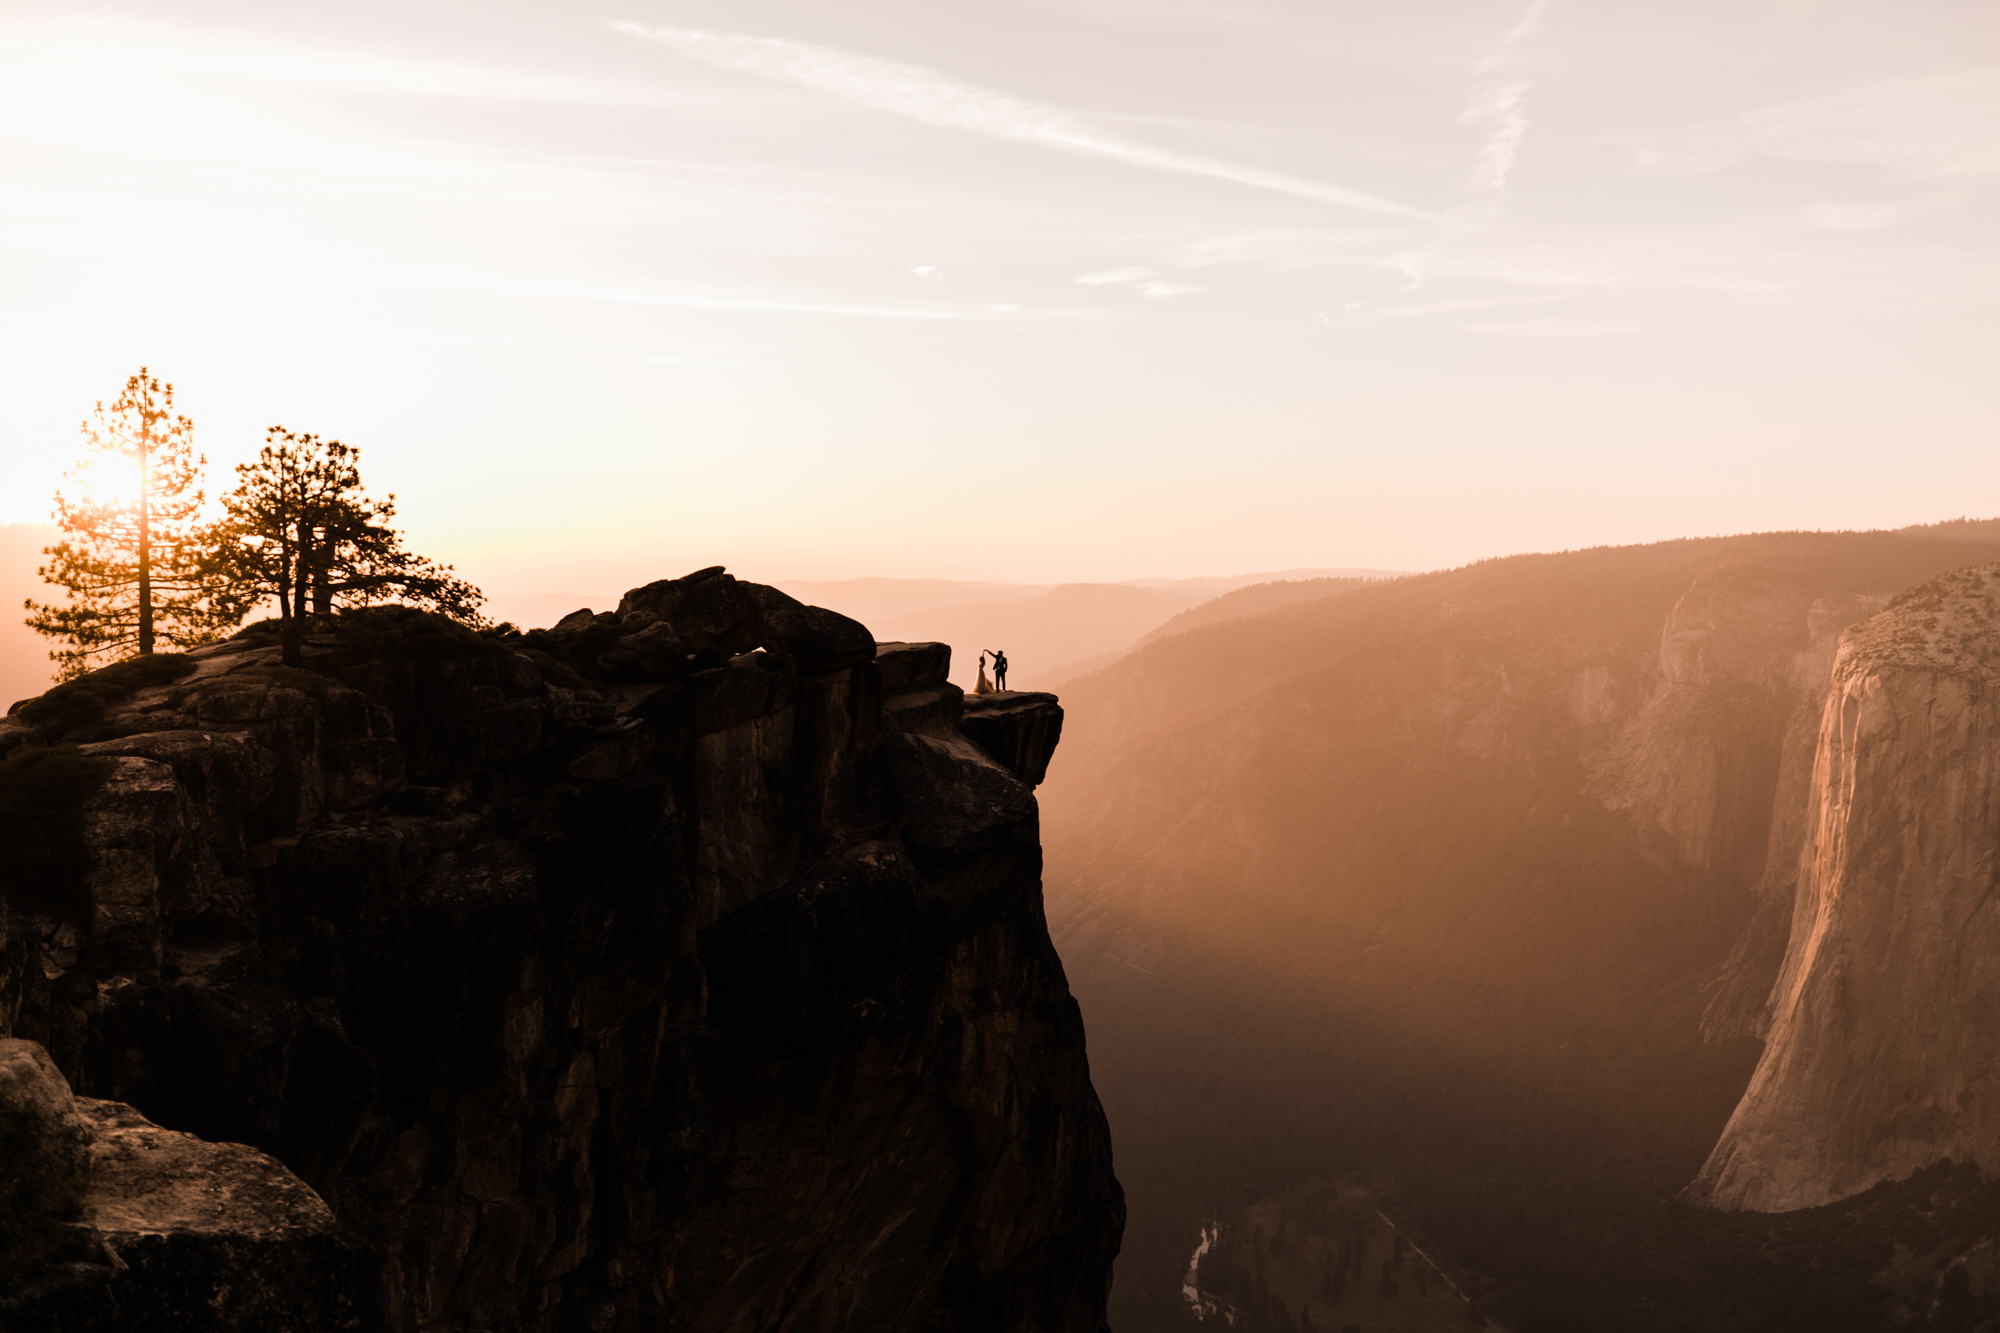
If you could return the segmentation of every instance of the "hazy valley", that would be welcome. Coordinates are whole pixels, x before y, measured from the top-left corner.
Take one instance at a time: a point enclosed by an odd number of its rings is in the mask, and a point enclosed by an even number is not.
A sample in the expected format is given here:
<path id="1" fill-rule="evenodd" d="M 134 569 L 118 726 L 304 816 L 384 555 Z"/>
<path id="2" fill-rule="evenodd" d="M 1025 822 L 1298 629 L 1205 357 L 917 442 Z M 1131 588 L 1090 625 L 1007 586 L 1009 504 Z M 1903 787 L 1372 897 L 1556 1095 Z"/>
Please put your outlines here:
<path id="1" fill-rule="evenodd" d="M 1697 1196 L 1727 1207 L 1792 1208 L 1844 1197 L 1945 1159 L 1993 1165 L 2000 1141 L 1984 1130 L 1978 933 L 1993 855 L 1977 708 L 1948 745 L 1909 722 L 1841 769 L 1838 698 L 1912 695 L 1980 694 L 1992 661 L 1979 582 L 1964 585 L 1956 622 L 1938 622 L 1937 593 L 1896 606 L 1893 597 L 1944 572 L 2000 558 L 1989 524 L 1899 534 L 1780 534 L 1513 558 L 1366 587 L 1154 642 L 1066 690 L 1067 748 L 1044 793 L 1051 924 L 1091 1026 L 1094 1076 L 1106 1100 L 1132 1208 L 1113 1315 L 1121 1328 L 1180 1328 L 1189 1319 L 1177 1282 L 1204 1219 L 1316 1179 L 1371 1178 L 1493 1316 L 1531 1328 L 1889 1327 L 1892 1301 L 1822 1256 L 1754 1259 L 1728 1223 L 1678 1198 L 1701 1175 Z M 1817 896 L 1854 894 L 1854 874 L 1875 874 L 1876 915 L 1810 947 Z M 1970 1251 L 1977 1290 L 1991 1292 L 1979 1236 L 1962 1236 L 1900 1295 L 1920 1315 L 1948 1261 Z M 1898 836 L 1939 844 L 1935 871 L 1881 872 L 1916 857 Z M 1889 927 L 1910 911 L 1946 912 L 1951 925 Z"/>

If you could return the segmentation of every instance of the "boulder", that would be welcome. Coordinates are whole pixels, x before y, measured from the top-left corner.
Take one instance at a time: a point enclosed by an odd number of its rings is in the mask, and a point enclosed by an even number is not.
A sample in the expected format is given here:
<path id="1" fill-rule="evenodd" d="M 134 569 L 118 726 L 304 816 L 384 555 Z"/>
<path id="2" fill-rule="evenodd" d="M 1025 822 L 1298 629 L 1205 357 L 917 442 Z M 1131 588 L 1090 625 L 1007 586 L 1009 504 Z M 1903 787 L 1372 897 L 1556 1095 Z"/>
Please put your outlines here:
<path id="1" fill-rule="evenodd" d="M 876 652 L 873 636 L 859 623 L 832 611 L 805 605 L 772 587 L 739 581 L 717 566 L 673 580 L 660 581 L 629 591 L 620 602 L 618 614 L 627 618 L 642 614 L 668 623 L 692 650 L 712 649 L 733 657 L 761 647 L 794 658 L 802 674 L 820 674 L 871 660 Z"/>
<path id="2" fill-rule="evenodd" d="M 690 647 L 669 622 L 649 619 L 635 632 L 624 635 L 595 659 L 600 671 L 611 679 L 636 681 L 675 679 L 688 673 Z"/>
<path id="3" fill-rule="evenodd" d="M 622 618 L 642 612 L 668 624 L 693 649 L 712 648 L 732 657 L 764 645 L 761 607 L 752 585 L 737 581 L 718 565 L 677 579 L 656 581 L 625 593 L 616 612 Z"/>
<path id="4" fill-rule="evenodd" d="M 884 696 L 939 687 L 947 682 L 952 651 L 948 644 L 898 641 L 875 644 L 875 658 Z"/>
<path id="5" fill-rule="evenodd" d="M 763 629 L 763 646 L 774 652 L 787 654 L 795 658 L 802 673 L 819 674 L 838 670 L 871 660 L 876 652 L 873 634 L 858 622 L 830 610 L 803 604 L 773 588 L 759 588 Z"/>
<path id="6" fill-rule="evenodd" d="M 960 737 L 965 697 L 958 687 L 947 683 L 937 687 L 896 694 L 884 699 L 882 707 L 883 731 L 927 735 L 948 739 Z"/>
<path id="7" fill-rule="evenodd" d="M 5 1253 L 32 1241 L 38 1233 L 58 1221 L 73 1218 L 81 1207 L 90 1172 L 90 1125 L 75 1105 L 69 1085 L 43 1047 L 32 1041 L 0 1038 L 0 1265 L 5 1265 Z"/>
<path id="8" fill-rule="evenodd" d="M 242 1145 L 213 1143 L 162 1128 L 125 1103 L 73 1097 L 68 1084 L 39 1044 L 0 1039 L 0 1244 L 0 1328 L 92 1333 L 141 1328 L 169 1333 L 232 1333 L 281 1328 L 306 1333 L 343 1333 L 369 1326 L 369 1287 L 366 1257 L 319 1196 L 273 1158 Z"/>

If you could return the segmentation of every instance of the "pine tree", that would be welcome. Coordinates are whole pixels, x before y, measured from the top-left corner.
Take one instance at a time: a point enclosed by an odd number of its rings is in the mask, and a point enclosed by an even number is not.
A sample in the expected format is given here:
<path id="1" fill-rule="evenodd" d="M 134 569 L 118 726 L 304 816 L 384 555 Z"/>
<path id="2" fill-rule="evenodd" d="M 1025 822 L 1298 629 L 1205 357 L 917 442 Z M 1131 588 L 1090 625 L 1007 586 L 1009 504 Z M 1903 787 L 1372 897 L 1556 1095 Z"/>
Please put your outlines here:
<path id="1" fill-rule="evenodd" d="M 28 627 L 59 642 L 49 653 L 64 681 L 111 661 L 154 652 L 158 644 L 184 649 L 208 641 L 241 618 L 243 608 L 222 581 L 211 559 L 211 533 L 201 522 L 203 457 L 194 450 L 192 420 L 174 411 L 173 390 L 142 367 L 108 409 L 101 401 L 81 427 L 88 451 L 66 475 L 72 487 L 55 495 L 56 522 L 67 538 L 43 550 L 51 561 L 37 571 L 45 582 L 67 591 L 67 605 L 26 602 Z"/>
<path id="2" fill-rule="evenodd" d="M 339 605 L 364 605 L 397 599 L 477 625 L 483 593 L 445 567 L 404 549 L 401 534 L 387 524 L 395 513 L 394 495 L 376 500 L 363 491 L 358 465 L 359 451 L 340 442 L 272 426 L 255 462 L 237 466 L 238 486 L 225 500 L 229 557 L 235 584 L 249 596 L 274 599 L 279 609 L 284 661 L 298 665 L 303 622 L 307 614 L 328 615 Z"/>

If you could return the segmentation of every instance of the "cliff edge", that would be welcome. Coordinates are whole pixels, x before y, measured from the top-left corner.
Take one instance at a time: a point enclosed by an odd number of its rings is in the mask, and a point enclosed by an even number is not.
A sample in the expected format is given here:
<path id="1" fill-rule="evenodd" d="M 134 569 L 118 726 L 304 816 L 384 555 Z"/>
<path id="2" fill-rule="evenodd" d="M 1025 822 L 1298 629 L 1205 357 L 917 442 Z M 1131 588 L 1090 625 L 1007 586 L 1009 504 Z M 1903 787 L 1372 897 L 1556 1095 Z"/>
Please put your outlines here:
<path id="1" fill-rule="evenodd" d="M 1987 566 L 1936 578 L 1848 631 L 1840 642 L 1820 723 L 1787 950 L 1770 998 L 1767 1046 L 1745 1094 L 1690 1191 L 1698 1199 L 1722 1208 L 1785 1211 L 1831 1202 L 1945 1159 L 2000 1169 L 2000 1031 L 1993 1000 L 2000 991 L 2000 909 L 1993 892 L 2000 865 L 2000 566 Z"/>
<path id="2" fill-rule="evenodd" d="M 304 670 L 284 667 L 267 633 L 106 670 L 16 707 L 0 728 L 0 807 L 9 861 L 0 891 L 0 1035 L 37 1042 L 110 1136 L 171 1131 L 187 1153 L 245 1154 L 323 1200 L 364 1267 L 354 1319 L 382 1329 L 1100 1330 L 1124 1213 L 1077 1010 L 1041 914 L 1039 814 L 1030 783 L 1046 768 L 1061 709 L 1032 700 L 969 740 L 945 645 L 876 645 L 863 626 L 716 569 L 635 589 L 613 613 L 580 612 L 529 636 L 476 634 L 400 607 L 342 614 L 308 639 Z M 61 1298 L 113 1261 L 84 1246 Z"/>

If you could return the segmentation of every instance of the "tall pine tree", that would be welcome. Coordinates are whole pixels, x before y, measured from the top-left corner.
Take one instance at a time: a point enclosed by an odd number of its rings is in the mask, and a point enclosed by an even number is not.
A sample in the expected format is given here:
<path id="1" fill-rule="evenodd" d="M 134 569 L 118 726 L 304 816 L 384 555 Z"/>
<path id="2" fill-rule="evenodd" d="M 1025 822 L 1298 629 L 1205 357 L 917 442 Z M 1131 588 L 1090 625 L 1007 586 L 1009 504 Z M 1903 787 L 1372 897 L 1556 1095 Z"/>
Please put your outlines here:
<path id="1" fill-rule="evenodd" d="M 58 642 L 49 653 L 64 681 L 106 663 L 168 646 L 180 650 L 207 641 L 241 619 L 245 606 L 230 592 L 210 557 L 210 535 L 201 522 L 203 457 L 194 450 L 192 420 L 174 411 L 173 387 L 140 368 L 109 408 L 100 401 L 81 428 L 88 451 L 66 475 L 69 486 L 55 496 L 55 519 L 65 539 L 43 550 L 50 562 L 37 571 L 45 582 L 67 591 L 67 604 L 26 603 L 28 626 Z"/>
<path id="2" fill-rule="evenodd" d="M 392 600 L 413 604 L 471 624 L 480 623 L 481 592 L 443 566 L 404 549 L 401 534 L 387 524 L 395 515 L 394 495 L 377 500 L 364 492 L 358 468 L 359 450 L 340 442 L 273 426 L 255 462 L 237 466 L 238 486 L 223 500 L 229 516 L 224 543 L 235 586 L 253 599 L 274 599 L 279 609 L 284 661 L 298 664 L 305 617 L 330 614 L 337 606 L 365 605 Z"/>

